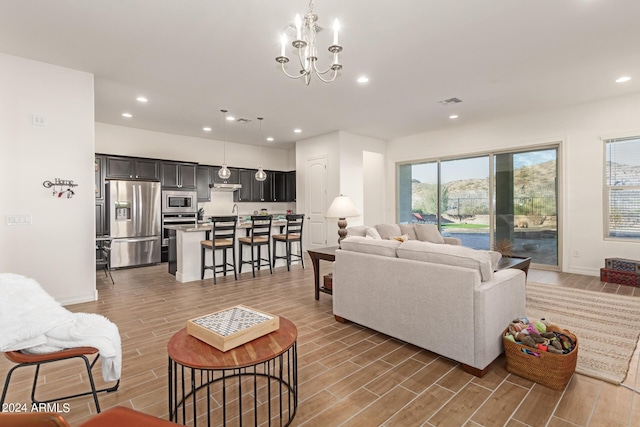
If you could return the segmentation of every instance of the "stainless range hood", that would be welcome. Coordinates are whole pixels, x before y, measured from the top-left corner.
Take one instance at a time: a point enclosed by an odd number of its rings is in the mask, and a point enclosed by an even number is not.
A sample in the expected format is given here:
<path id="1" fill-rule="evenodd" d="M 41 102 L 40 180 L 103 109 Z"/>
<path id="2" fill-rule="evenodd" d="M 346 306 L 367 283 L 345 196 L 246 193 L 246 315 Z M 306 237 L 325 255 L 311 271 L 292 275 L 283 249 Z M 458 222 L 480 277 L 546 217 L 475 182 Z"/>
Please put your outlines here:
<path id="1" fill-rule="evenodd" d="M 214 191 L 225 192 L 231 192 L 236 191 L 242 188 L 242 184 L 220 183 L 214 183 L 209 185 L 209 187 L 213 189 Z"/>

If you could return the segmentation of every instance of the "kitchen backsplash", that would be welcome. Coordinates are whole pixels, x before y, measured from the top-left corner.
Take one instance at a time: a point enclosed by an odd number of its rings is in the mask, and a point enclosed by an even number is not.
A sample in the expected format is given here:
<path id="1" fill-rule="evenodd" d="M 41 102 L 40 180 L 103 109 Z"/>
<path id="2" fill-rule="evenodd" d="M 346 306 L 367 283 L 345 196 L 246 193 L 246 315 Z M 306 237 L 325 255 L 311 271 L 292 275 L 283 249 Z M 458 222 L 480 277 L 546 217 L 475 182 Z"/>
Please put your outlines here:
<path id="1" fill-rule="evenodd" d="M 211 191 L 211 202 L 198 203 L 198 208 L 204 208 L 204 216 L 219 215 L 231 215 L 234 203 L 233 198 L 233 193 L 229 192 L 221 192 Z M 260 212 L 261 209 L 267 209 L 269 213 L 278 214 L 284 214 L 290 209 L 295 212 L 296 206 L 296 202 L 280 203 L 276 202 L 272 203 L 264 202 L 244 202 L 237 203 L 240 216 L 252 215 L 254 211 Z"/>

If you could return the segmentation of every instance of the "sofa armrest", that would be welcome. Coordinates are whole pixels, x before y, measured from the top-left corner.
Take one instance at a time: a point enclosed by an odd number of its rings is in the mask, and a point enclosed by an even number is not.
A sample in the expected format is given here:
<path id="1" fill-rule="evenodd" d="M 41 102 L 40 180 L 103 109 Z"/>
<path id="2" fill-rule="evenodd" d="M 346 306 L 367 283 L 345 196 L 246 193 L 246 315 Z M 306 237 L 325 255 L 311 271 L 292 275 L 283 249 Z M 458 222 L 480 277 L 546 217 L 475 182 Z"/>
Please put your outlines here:
<path id="1" fill-rule="evenodd" d="M 461 245 L 461 239 L 453 237 L 443 237 L 445 244 L 456 245 Z"/>

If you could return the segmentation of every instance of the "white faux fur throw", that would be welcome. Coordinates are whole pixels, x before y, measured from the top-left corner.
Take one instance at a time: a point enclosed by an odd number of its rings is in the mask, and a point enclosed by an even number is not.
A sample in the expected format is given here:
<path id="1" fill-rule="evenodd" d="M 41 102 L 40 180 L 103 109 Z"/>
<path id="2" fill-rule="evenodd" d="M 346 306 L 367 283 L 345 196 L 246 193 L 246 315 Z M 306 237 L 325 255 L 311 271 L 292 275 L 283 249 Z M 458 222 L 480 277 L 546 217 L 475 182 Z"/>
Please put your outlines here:
<path id="1" fill-rule="evenodd" d="M 74 347 L 88 346 L 97 348 L 100 352 L 102 367 L 102 374 L 105 381 L 114 381 L 120 378 L 122 358 L 120 336 L 117 326 L 101 315 L 85 313 L 71 313 L 54 300 L 35 280 L 17 274 L 0 273 L 0 352 L 19 350 L 30 353 L 46 353 Z"/>

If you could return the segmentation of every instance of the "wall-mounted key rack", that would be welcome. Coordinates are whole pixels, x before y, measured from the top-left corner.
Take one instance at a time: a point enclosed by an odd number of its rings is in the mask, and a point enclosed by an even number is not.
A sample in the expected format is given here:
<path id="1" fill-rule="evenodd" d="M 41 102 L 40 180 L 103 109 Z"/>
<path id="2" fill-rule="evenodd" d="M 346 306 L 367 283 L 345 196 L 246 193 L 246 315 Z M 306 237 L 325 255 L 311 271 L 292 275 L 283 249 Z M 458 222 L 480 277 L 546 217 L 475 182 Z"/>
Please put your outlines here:
<path id="1" fill-rule="evenodd" d="M 53 182 L 47 180 L 42 183 L 45 188 L 53 188 L 52 195 L 60 198 L 65 194 L 67 198 L 71 198 L 76 193 L 71 189 L 79 185 L 75 183 L 71 180 L 66 180 L 55 178 Z"/>

